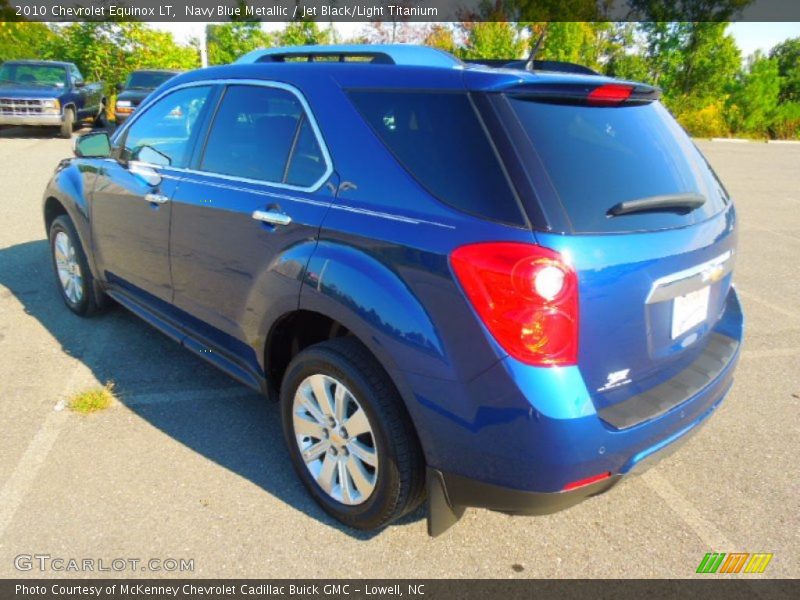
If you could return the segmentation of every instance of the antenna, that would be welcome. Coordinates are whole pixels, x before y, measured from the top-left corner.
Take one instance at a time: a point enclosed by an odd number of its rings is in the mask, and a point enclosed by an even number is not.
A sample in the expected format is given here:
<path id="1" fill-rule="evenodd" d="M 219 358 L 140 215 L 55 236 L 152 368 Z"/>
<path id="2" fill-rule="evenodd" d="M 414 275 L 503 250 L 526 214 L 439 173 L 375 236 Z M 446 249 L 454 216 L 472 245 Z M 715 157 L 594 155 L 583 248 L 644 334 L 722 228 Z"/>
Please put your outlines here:
<path id="1" fill-rule="evenodd" d="M 525 71 L 534 71 L 534 60 L 545 38 L 547 31 L 548 24 L 545 24 L 543 28 L 542 33 L 534 45 L 525 64 Z"/>

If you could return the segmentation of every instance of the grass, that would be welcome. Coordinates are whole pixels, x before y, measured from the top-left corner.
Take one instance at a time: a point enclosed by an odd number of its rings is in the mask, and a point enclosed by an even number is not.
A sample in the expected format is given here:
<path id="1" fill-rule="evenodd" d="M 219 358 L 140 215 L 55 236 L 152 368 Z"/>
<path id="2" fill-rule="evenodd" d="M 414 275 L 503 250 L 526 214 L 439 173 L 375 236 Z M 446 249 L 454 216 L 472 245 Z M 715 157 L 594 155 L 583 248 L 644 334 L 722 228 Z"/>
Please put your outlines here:
<path id="1" fill-rule="evenodd" d="M 68 401 L 67 406 L 74 412 L 82 414 L 88 414 L 104 410 L 111 406 L 115 399 L 113 382 L 109 382 L 104 386 L 83 391 L 75 395 Z"/>

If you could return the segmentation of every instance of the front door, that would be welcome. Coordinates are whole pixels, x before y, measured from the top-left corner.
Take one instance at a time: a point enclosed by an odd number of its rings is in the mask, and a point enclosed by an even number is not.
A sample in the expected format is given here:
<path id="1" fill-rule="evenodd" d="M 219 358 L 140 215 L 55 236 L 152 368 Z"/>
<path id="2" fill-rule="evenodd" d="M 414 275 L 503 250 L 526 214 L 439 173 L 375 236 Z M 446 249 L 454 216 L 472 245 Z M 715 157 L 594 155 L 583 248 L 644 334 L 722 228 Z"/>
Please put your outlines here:
<path id="1" fill-rule="evenodd" d="M 189 159 L 212 88 L 208 86 L 180 89 L 162 98 L 133 120 L 128 128 L 114 139 L 114 157 L 103 162 L 93 193 L 92 212 L 95 252 L 100 268 L 109 281 L 135 293 L 145 293 L 167 302 L 172 300 L 172 286 L 169 260 L 170 204 L 182 171 Z"/>

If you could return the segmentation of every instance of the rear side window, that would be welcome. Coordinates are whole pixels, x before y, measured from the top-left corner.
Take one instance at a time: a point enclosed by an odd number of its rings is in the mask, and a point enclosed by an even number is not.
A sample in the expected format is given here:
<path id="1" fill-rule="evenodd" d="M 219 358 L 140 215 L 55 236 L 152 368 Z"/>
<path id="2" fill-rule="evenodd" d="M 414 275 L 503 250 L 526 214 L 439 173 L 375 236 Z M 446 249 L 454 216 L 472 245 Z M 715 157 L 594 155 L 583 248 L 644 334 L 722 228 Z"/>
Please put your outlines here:
<path id="1" fill-rule="evenodd" d="M 576 232 L 614 232 L 662 229 L 684 226 L 704 220 L 716 213 L 724 206 L 726 199 L 724 190 L 693 143 L 660 103 L 635 106 L 597 107 L 546 103 L 512 97 L 509 102 L 537 152 L 550 181 Z M 700 194 L 706 198 L 705 205 L 691 212 L 650 211 L 609 217 L 607 212 L 617 203 L 659 196 L 672 196 L 682 194 Z"/>
<path id="2" fill-rule="evenodd" d="M 222 99 L 208 137 L 200 167 L 204 171 L 275 183 L 285 183 L 309 188 L 325 174 L 326 166 L 321 150 L 301 103 L 295 95 L 283 89 L 260 86 L 229 86 Z"/>
<path id="3" fill-rule="evenodd" d="M 518 203 L 497 157 L 467 95 L 462 93 L 375 91 L 351 91 L 349 95 L 353 103 L 378 136 L 410 174 L 433 195 L 443 202 L 469 213 L 493 220 L 514 224 L 524 224 Z"/>

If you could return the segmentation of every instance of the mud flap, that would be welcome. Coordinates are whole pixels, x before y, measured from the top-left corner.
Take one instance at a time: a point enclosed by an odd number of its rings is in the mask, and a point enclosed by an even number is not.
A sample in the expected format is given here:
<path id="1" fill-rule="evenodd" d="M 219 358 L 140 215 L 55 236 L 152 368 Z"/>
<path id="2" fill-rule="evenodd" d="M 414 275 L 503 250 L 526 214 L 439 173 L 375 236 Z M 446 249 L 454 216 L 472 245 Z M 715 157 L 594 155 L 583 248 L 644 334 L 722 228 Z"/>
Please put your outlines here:
<path id="1" fill-rule="evenodd" d="M 427 522 L 428 534 L 432 537 L 438 537 L 453 525 L 463 516 L 466 506 L 452 506 L 449 502 L 442 474 L 434 469 L 428 468 L 426 478 L 428 511 Z"/>

